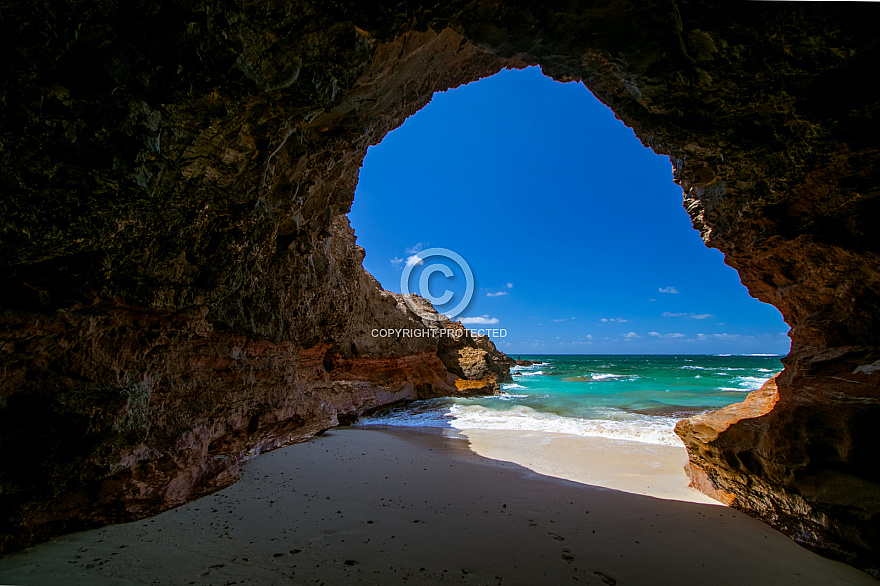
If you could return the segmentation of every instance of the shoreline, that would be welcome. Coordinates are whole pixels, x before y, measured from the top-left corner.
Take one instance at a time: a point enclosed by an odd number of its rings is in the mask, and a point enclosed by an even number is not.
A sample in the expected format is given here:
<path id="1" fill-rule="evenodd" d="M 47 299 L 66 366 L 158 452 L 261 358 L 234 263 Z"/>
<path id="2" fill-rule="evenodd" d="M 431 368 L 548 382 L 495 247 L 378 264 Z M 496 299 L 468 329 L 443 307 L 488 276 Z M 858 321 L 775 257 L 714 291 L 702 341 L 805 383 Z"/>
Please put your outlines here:
<path id="1" fill-rule="evenodd" d="M 402 427 L 387 425 L 352 426 L 352 430 L 367 429 L 394 434 L 419 434 L 442 437 L 452 442 L 462 442 L 474 454 L 489 460 L 513 464 L 540 475 L 601 488 L 606 488 L 656 498 L 721 506 L 726 505 L 689 486 L 689 479 L 683 469 L 689 459 L 684 444 L 674 446 L 626 439 L 529 430 L 490 429 L 468 428 L 464 429 L 424 426 Z"/>
<path id="2" fill-rule="evenodd" d="M 335 428 L 309 441 L 266 453 L 246 463 L 239 483 L 150 519 L 64 536 L 0 560 L 0 583 L 31 584 L 272 584 L 276 583 L 379 584 L 639 584 L 706 583 L 729 584 L 876 584 L 876 580 L 854 568 L 815 555 L 763 523 L 713 501 L 691 489 L 693 500 L 678 500 L 680 487 L 668 472 L 677 464 L 676 448 L 590 438 L 530 432 L 463 432 L 457 437 L 422 430 Z"/>

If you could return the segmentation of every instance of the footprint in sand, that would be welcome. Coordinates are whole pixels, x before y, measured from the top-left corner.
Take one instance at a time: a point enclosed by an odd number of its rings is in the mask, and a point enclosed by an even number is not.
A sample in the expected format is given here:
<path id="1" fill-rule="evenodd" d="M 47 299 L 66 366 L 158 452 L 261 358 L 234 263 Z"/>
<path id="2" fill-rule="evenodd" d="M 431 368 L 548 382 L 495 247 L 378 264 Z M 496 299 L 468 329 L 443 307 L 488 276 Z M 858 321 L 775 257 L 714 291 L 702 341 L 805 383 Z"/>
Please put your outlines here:
<path id="1" fill-rule="evenodd" d="M 220 569 L 226 566 L 224 565 L 226 564 L 216 564 L 210 566 L 200 573 L 200 576 L 208 576 L 211 572 L 211 570 Z"/>

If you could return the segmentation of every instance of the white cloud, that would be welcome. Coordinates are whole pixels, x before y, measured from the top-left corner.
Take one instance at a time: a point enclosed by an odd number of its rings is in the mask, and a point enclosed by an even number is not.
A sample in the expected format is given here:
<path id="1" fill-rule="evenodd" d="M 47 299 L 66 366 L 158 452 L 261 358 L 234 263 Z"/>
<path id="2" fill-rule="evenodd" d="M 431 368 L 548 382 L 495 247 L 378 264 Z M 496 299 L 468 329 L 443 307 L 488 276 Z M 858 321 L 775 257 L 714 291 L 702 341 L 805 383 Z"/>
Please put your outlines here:
<path id="1" fill-rule="evenodd" d="M 554 322 L 562 322 L 566 321 L 566 318 L 562 318 L 558 319 L 553 319 Z"/>
<path id="2" fill-rule="evenodd" d="M 422 251 L 428 244 L 420 242 L 413 246 L 405 249 L 405 252 L 409 254 L 416 254 Z"/>
<path id="3" fill-rule="evenodd" d="M 400 266 L 405 262 L 403 258 L 396 257 L 391 259 L 390 263 L 394 266 Z"/>
<path id="4" fill-rule="evenodd" d="M 665 334 L 653 331 L 648 333 L 648 335 L 653 337 L 674 338 L 678 338 L 685 337 L 685 335 L 681 333 L 676 333 L 678 332 Z"/>
<path id="5" fill-rule="evenodd" d="M 421 265 L 425 262 L 415 254 L 410 256 L 406 260 L 406 267 Z"/>
<path id="6" fill-rule="evenodd" d="M 643 337 L 634 332 L 630 332 L 622 336 L 627 340 L 640 338 Z"/>
<path id="7" fill-rule="evenodd" d="M 490 317 L 487 315 L 476 317 L 471 317 L 459 318 L 458 321 L 465 325 L 471 324 L 475 324 L 488 325 L 495 324 L 499 322 L 498 318 Z"/>
<path id="8" fill-rule="evenodd" d="M 667 287 L 659 288 L 659 292 L 662 293 L 675 294 L 679 294 L 679 292 L 675 287 L 669 286 Z"/>
<path id="9" fill-rule="evenodd" d="M 508 287 L 506 288 L 513 288 L 513 283 L 509 282 L 508 282 L 506 286 Z"/>
<path id="10" fill-rule="evenodd" d="M 608 322 L 627 323 L 628 320 L 621 318 L 601 318 L 601 320 L 600 321 L 604 323 Z"/>
<path id="11" fill-rule="evenodd" d="M 687 317 L 700 320 L 712 317 L 715 315 L 711 314 L 706 314 L 684 313 L 680 313 L 664 312 L 662 315 L 665 317 Z"/>
<path id="12" fill-rule="evenodd" d="M 508 294 L 506 291 L 502 291 L 492 293 L 494 292 L 487 293 L 487 297 L 495 297 L 504 296 Z"/>

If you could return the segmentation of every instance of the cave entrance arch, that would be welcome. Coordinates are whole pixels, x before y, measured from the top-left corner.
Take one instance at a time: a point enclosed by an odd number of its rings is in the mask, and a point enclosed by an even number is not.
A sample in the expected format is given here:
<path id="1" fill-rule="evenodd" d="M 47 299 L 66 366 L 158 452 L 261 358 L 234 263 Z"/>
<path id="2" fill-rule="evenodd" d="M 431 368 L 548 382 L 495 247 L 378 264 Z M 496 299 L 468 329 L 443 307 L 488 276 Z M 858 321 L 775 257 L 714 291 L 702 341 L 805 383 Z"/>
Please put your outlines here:
<path id="1" fill-rule="evenodd" d="M 4 117 L 4 260 L 6 361 L 3 432 L 22 431 L 10 445 L 39 446 L 40 458 L 15 458 L 16 495 L 2 514 L 20 532 L 8 543 L 24 545 L 82 521 L 99 522 L 168 508 L 168 486 L 179 503 L 232 478 L 242 453 L 291 440 L 296 430 L 274 425 L 280 417 L 306 434 L 337 416 L 321 407 L 320 391 L 305 410 L 290 403 L 289 384 L 300 364 L 338 366 L 321 353 L 328 336 L 340 348 L 351 348 L 357 333 L 348 315 L 367 316 L 372 298 L 357 255 L 346 255 L 346 218 L 365 151 L 441 91 L 510 68 L 537 64 L 558 81 L 581 80 L 656 152 L 671 157 L 688 215 L 708 245 L 721 251 L 756 297 L 777 307 L 792 327 L 792 349 L 779 380 L 779 401 L 770 414 L 731 424 L 691 451 L 712 481 L 741 507 L 818 549 L 878 572 L 880 479 L 876 461 L 880 413 L 878 174 L 876 95 L 860 74 L 878 60 L 874 16 L 863 6 L 775 3 L 610 3 L 440 3 L 429 10 L 404 3 L 301 5 L 282 2 L 131 8 L 131 14 L 113 10 L 45 10 L 41 3 L 19 3 L 5 15 L 12 33 L 3 99 L 11 114 Z M 239 402 L 241 375 L 255 370 L 281 375 L 245 378 L 249 398 Z M 87 487 L 93 499 L 71 509 L 68 497 Z M 170 327 L 183 335 L 146 349 Z M 199 450 L 183 440 L 197 428 Z M 217 397 L 218 410 L 203 408 L 205 397 Z M 72 485 L 42 479 L 79 478 Z M 111 418 L 92 426 L 95 413 Z"/>
<path id="2" fill-rule="evenodd" d="M 363 265 L 388 288 L 398 293 L 402 276 L 444 259 L 416 257 L 422 249 L 440 247 L 461 251 L 477 275 L 477 292 L 464 315 L 455 317 L 468 327 L 494 333 L 496 346 L 511 355 L 637 355 L 786 354 L 789 349 L 788 329 L 777 310 L 750 297 L 718 251 L 705 248 L 681 204 L 681 188 L 673 183 L 669 160 L 650 151 L 580 83 L 561 84 L 542 75 L 538 67 L 500 73 L 435 96 L 431 102 L 367 153 L 349 219 L 367 253 Z M 777 359 L 733 359 L 736 365 L 698 366 L 681 362 L 682 377 L 663 381 L 647 378 L 627 390 L 608 383 L 578 383 L 588 371 L 567 373 L 568 388 L 505 386 L 520 410 L 533 413 L 528 400 L 520 406 L 518 393 L 545 395 L 601 405 L 624 417 L 656 416 L 650 425 L 635 420 L 620 435 L 680 445 L 669 412 L 692 413 L 736 403 L 782 368 Z M 530 418 L 521 413 L 510 424 L 521 428 L 529 420 L 537 432 L 548 428 L 540 413 L 572 417 L 600 417 L 564 407 L 559 412 L 547 404 Z M 436 289 L 462 294 L 465 283 L 453 262 L 448 279 L 437 278 Z M 614 425 L 600 419 L 582 432 L 614 436 Z M 442 312 L 460 302 L 458 297 L 436 308 Z M 637 397 L 614 402 L 615 392 Z M 492 401 L 472 405 L 468 409 L 490 408 Z M 478 425 L 479 418 L 460 420 L 461 425 Z M 649 392 L 657 384 L 666 384 L 664 392 Z"/>
<path id="3" fill-rule="evenodd" d="M 561 84 L 542 75 L 538 67 L 507 71 L 434 96 L 434 100 L 367 152 L 349 219 L 367 253 L 364 265 L 387 288 L 398 292 L 401 273 L 411 265 L 421 249 L 440 245 L 461 251 L 477 271 L 478 290 L 462 317 L 468 324 L 498 323 L 498 310 L 511 335 L 499 341 L 509 353 L 657 353 L 670 354 L 765 353 L 784 355 L 789 351 L 788 327 L 775 309 L 750 297 L 736 272 L 723 264 L 723 255 L 704 246 L 681 204 L 681 188 L 673 183 L 669 159 L 652 153 L 580 83 Z M 558 331 L 567 338 L 533 347 L 538 322 Z M 572 327 L 598 334 L 575 344 Z M 454 275 L 452 286 L 464 285 Z"/>
<path id="4" fill-rule="evenodd" d="M 874 323 L 877 284 L 872 261 L 848 251 L 849 242 L 862 241 L 871 230 L 865 220 L 844 219 L 842 209 L 856 214 L 874 189 L 869 182 L 853 179 L 858 196 L 850 201 L 840 181 L 813 157 L 820 152 L 830 161 L 846 160 L 859 167 L 847 145 L 836 155 L 828 142 L 812 143 L 806 126 L 820 123 L 836 107 L 819 95 L 823 90 L 810 82 L 803 89 L 804 118 L 789 109 L 765 116 L 756 113 L 773 100 L 764 84 L 735 75 L 738 95 L 750 97 L 732 106 L 719 97 L 718 78 L 727 78 L 718 58 L 730 48 L 729 42 L 695 27 L 681 40 L 686 75 L 653 76 L 648 70 L 661 60 L 678 61 L 673 52 L 653 51 L 666 43 L 645 28 L 646 38 L 626 56 L 586 50 L 573 62 L 541 51 L 542 57 L 516 50 L 493 36 L 492 28 L 476 28 L 471 40 L 491 53 L 459 58 L 446 54 L 444 32 L 421 47 L 441 45 L 435 55 L 416 66 L 418 83 L 406 82 L 403 103 L 408 116 L 427 103 L 431 94 L 512 67 L 540 63 L 546 74 L 560 81 L 583 80 L 593 93 L 612 108 L 653 151 L 671 157 L 674 181 L 684 189 L 684 206 L 707 246 L 720 250 L 755 297 L 778 308 L 791 326 L 792 348 L 778 381 L 780 391 L 748 414 L 738 414 L 724 422 L 706 446 L 700 439 L 690 450 L 696 482 L 822 552 L 870 568 L 876 566 L 875 556 L 856 541 L 877 542 L 878 537 L 864 521 L 875 513 L 862 506 L 847 510 L 816 500 L 813 487 L 823 485 L 827 473 L 845 480 L 834 489 L 835 501 L 850 502 L 852 491 L 866 490 L 878 495 L 878 478 L 870 470 L 870 442 L 849 443 L 852 423 L 875 409 L 873 399 L 859 406 L 845 397 L 875 395 L 877 383 L 866 378 L 880 357 L 865 324 Z M 858 320 L 838 303 L 840 286 L 860 308 Z M 829 514 L 860 537 L 855 541 L 825 524 Z M 396 57 L 402 72 L 421 56 L 418 49 Z M 804 388 L 820 389 L 817 404 L 796 395 Z M 817 434 L 825 421 L 838 421 L 829 435 Z M 809 232 L 818 224 L 828 228 L 818 240 Z M 430 68 L 435 59 L 448 59 L 449 68 Z M 779 132 L 780 124 L 788 129 L 803 128 L 806 134 Z M 812 437 L 814 441 L 792 444 L 790 437 Z M 817 99 L 829 109 L 810 111 Z M 421 78 L 425 62 L 432 75 Z M 854 276 L 841 278 L 842 266 Z M 830 382 L 841 375 L 848 383 Z M 404 122 L 399 116 L 389 130 Z M 837 348 L 826 355 L 820 348 Z"/>

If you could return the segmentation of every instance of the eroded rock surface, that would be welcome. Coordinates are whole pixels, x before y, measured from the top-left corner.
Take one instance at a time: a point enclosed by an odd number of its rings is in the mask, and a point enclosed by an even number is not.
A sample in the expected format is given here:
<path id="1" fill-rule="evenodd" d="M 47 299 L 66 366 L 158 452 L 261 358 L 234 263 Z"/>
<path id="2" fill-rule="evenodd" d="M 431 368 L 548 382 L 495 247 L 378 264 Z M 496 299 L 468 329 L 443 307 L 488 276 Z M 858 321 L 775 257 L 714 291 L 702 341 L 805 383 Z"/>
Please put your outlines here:
<path id="1" fill-rule="evenodd" d="M 440 91 L 507 68 L 536 63 L 558 81 L 582 81 L 654 150 L 670 157 L 687 209 L 708 246 L 721 250 L 754 296 L 779 308 L 792 329 L 793 348 L 777 381 L 779 400 L 758 427 L 745 418 L 690 449 L 705 455 L 707 477 L 735 496 L 735 505 L 769 521 L 816 550 L 877 570 L 879 479 L 875 453 L 880 441 L 880 349 L 877 102 L 869 77 L 878 59 L 874 6 L 815 3 L 569 2 L 334 3 L 330 5 L 284 0 L 249 3 L 44 1 L 3 3 L 0 91 L 0 262 L 4 293 L 0 318 L 0 440 L 2 444 L 2 508 L 8 548 L 57 532 L 153 512 L 229 481 L 244 455 L 303 437 L 368 404 L 450 389 L 449 370 L 483 371 L 472 349 L 455 354 L 421 339 L 374 339 L 370 329 L 415 323 L 361 268 L 362 257 L 345 222 L 364 152 Z M 735 446 L 736 458 L 713 446 Z"/>
<path id="2" fill-rule="evenodd" d="M 289 340 L 271 340 L 216 327 L 204 305 L 177 311 L 97 301 L 39 315 L 17 311 L 5 312 L 3 388 L 5 392 L 2 414 L 4 549 L 11 550 L 52 534 L 108 523 L 126 521 L 157 513 L 227 485 L 237 478 L 242 462 L 256 454 L 302 440 L 336 425 L 353 421 L 359 414 L 393 402 L 450 395 L 492 394 L 509 374 L 505 357 L 484 337 L 444 339 L 440 358 L 440 337 L 399 336 L 392 339 L 371 335 L 375 328 L 430 331 L 439 323 L 456 327 L 422 299 L 418 316 L 399 295 L 383 291 L 359 265 L 363 254 L 344 215 L 331 224 L 332 260 L 357 259 L 334 275 L 367 304 L 365 312 L 337 316 L 362 333 L 345 345 L 327 340 L 305 348 Z M 458 353 L 475 353 L 497 370 L 497 376 L 464 371 L 459 366 Z"/>
<path id="3" fill-rule="evenodd" d="M 734 431 L 750 433 L 754 438 L 766 432 L 767 421 L 762 417 L 771 412 L 780 397 L 775 377 L 767 381 L 761 388 L 750 393 L 745 400 L 715 411 L 690 417 L 677 423 L 675 430 L 689 449 L 689 461 L 685 468 L 692 486 L 727 505 L 737 505 L 737 492 L 724 490 L 728 484 L 741 482 L 745 479 L 736 465 L 731 468 L 722 468 L 719 464 L 727 459 L 736 461 L 735 452 L 752 444 L 741 442 L 742 438 L 725 433 L 735 424 Z M 730 473 L 729 482 L 721 482 L 719 477 Z"/>

